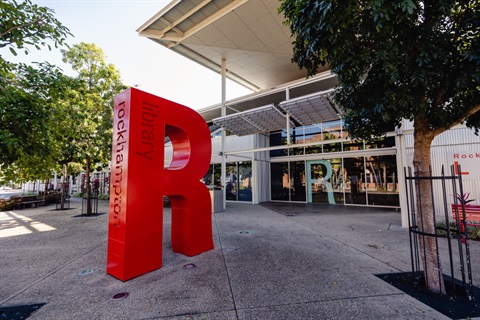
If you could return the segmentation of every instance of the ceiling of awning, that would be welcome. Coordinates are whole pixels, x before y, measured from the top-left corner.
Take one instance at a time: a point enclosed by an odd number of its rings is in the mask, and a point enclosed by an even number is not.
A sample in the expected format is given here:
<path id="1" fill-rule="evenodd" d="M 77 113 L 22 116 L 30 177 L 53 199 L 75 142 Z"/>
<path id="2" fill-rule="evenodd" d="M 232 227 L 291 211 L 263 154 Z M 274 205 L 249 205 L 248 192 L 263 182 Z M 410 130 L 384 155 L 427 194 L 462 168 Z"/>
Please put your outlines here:
<path id="1" fill-rule="evenodd" d="M 306 125 L 337 120 L 344 112 L 334 104 L 332 99 L 330 96 L 332 89 L 326 92 L 322 92 L 286 101 L 280 102 L 280 107 L 292 117 L 297 122 L 302 125 Z"/>
<path id="2" fill-rule="evenodd" d="M 212 120 L 212 122 L 222 127 L 239 136 L 249 135 L 259 133 L 267 133 L 285 128 L 287 124 L 286 116 L 272 104 L 266 106 L 218 118 Z M 292 127 L 293 123 L 291 123 Z"/>
<path id="3" fill-rule="evenodd" d="M 306 72 L 291 61 L 292 53 L 292 37 L 289 29 L 284 23 L 283 15 L 278 14 L 279 0 L 174 0 L 140 27 L 136 30 L 140 35 L 148 38 L 216 72 L 221 73 L 222 58 L 226 61 L 227 77 L 255 91 L 270 89 L 279 85 L 306 77 Z M 328 70 L 328 66 L 324 66 L 320 71 Z"/>

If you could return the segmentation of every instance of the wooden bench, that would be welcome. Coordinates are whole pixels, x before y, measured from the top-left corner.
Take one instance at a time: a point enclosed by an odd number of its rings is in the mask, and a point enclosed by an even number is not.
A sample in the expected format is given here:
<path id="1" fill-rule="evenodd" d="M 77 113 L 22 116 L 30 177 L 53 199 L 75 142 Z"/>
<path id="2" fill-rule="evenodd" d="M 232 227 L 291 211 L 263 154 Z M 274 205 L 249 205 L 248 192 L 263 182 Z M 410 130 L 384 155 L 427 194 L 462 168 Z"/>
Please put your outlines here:
<path id="1" fill-rule="evenodd" d="M 464 206 L 465 210 L 465 225 L 470 226 L 480 227 L 480 205 L 468 205 L 468 204 Z M 463 213 L 461 205 L 456 205 L 452 204 L 452 217 L 454 221 L 457 221 L 457 213 L 458 215 L 458 220 L 460 223 L 460 231 L 464 233 Z"/>
<path id="2" fill-rule="evenodd" d="M 38 196 L 34 195 L 30 196 L 14 196 L 10 199 L 14 201 L 14 207 L 19 209 L 24 208 L 28 206 L 32 206 L 37 207 L 38 204 L 44 204 L 46 200 L 40 199 L 38 199 Z"/>

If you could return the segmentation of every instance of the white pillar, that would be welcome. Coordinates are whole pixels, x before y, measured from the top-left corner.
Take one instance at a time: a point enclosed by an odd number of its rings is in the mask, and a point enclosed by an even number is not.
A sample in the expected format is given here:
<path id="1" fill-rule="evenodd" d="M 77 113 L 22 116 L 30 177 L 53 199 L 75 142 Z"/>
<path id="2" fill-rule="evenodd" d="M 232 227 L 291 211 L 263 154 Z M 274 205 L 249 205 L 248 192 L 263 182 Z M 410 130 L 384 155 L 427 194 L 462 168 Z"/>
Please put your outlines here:
<path id="1" fill-rule="evenodd" d="M 397 174 L 398 186 L 400 210 L 401 214 L 401 219 L 402 227 L 408 228 L 408 216 L 407 191 L 405 187 L 405 178 L 404 169 L 407 165 L 406 152 L 406 144 L 405 137 L 402 131 L 403 127 L 403 123 L 402 126 L 397 130 L 397 134 L 395 138 L 396 146 L 396 152 Z M 410 200 L 413 201 L 413 199 Z"/>
<path id="2" fill-rule="evenodd" d="M 221 184 L 223 187 L 223 210 L 227 209 L 226 208 L 226 166 L 225 143 L 226 133 L 225 129 L 222 129 L 221 146 L 221 153 L 222 151 L 221 160 L 222 158 L 221 167 Z M 222 57 L 221 72 L 221 115 L 222 117 L 226 116 L 226 59 Z"/>
<path id="3" fill-rule="evenodd" d="M 286 119 L 286 123 L 287 139 L 287 145 L 290 145 L 291 141 L 290 136 L 290 116 L 291 115 L 287 114 Z"/>
<path id="4" fill-rule="evenodd" d="M 290 116 L 287 112 L 286 123 L 286 133 L 287 145 L 290 145 L 291 141 L 290 136 Z M 286 100 L 288 101 L 290 98 L 289 91 L 289 87 L 286 87 Z"/>

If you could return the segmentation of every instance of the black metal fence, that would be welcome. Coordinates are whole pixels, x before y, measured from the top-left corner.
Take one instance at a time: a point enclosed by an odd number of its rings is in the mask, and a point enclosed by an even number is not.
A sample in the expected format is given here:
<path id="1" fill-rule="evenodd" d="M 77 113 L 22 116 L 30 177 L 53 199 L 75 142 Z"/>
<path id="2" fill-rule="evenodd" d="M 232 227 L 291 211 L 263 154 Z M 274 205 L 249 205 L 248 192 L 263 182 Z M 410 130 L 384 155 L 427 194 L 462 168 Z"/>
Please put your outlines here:
<path id="1" fill-rule="evenodd" d="M 88 215 L 86 214 L 92 215 L 96 215 L 99 213 L 98 210 L 98 193 L 92 192 L 92 193 L 89 199 L 87 200 L 86 195 L 83 196 L 82 201 L 82 205 L 81 214 L 84 215 Z M 90 202 L 91 213 L 87 212 L 88 205 L 88 201 Z"/>
<path id="2" fill-rule="evenodd" d="M 456 169 L 452 166 L 448 175 L 445 174 L 444 167 L 442 167 L 440 176 L 433 176 L 430 168 L 430 176 L 418 176 L 417 170 L 413 171 L 411 167 L 405 168 L 406 190 L 408 209 L 409 228 L 412 274 L 418 285 L 423 284 L 428 281 L 424 275 L 421 252 L 426 252 L 419 247 L 425 244 L 427 238 L 433 238 L 436 244 L 437 252 L 437 265 L 441 271 L 444 264 L 449 274 L 443 273 L 447 294 L 453 297 L 465 297 L 470 301 L 474 300 L 472 273 L 469 242 L 467 230 L 465 208 L 465 201 L 461 201 L 464 194 L 462 183 L 461 168 Z M 420 190 L 419 184 L 420 180 L 428 181 L 433 202 L 432 208 L 435 227 L 435 233 L 426 232 L 424 226 L 417 222 L 418 215 L 422 215 L 421 206 L 416 203 L 421 203 L 425 190 Z"/>

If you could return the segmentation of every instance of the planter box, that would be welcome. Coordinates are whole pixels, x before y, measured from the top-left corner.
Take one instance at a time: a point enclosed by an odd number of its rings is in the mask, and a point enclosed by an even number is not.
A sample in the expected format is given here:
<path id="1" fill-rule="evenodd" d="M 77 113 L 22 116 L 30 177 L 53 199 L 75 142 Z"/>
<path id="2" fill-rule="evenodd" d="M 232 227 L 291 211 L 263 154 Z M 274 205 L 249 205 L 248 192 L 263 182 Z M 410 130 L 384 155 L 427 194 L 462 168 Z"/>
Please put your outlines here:
<path id="1" fill-rule="evenodd" d="M 211 189 L 209 190 L 210 194 L 212 203 L 212 213 L 215 213 L 224 211 L 223 208 L 223 190 L 215 190 Z"/>

